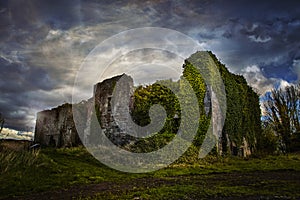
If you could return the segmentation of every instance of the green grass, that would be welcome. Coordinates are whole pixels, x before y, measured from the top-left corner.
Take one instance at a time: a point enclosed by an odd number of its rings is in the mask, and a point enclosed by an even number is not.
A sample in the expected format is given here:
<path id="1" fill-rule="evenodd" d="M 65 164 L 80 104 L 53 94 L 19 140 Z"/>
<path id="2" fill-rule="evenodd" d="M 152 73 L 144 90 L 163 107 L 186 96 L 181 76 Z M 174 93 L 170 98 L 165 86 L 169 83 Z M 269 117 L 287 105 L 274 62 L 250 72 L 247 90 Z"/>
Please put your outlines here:
<path id="1" fill-rule="evenodd" d="M 209 156 L 192 164 L 183 164 L 185 163 L 174 164 L 162 170 L 156 172 L 155 176 L 159 177 L 164 176 L 170 176 L 187 175 L 204 174 L 217 173 L 240 172 L 263 171 L 286 170 L 293 170 L 300 171 L 300 154 L 292 154 L 290 155 L 268 156 L 264 158 L 247 158 L 247 159 L 236 157 L 221 157 Z"/>
<path id="2" fill-rule="evenodd" d="M 134 178 L 134 175 L 129 176 L 125 173 L 118 172 L 103 165 L 95 159 L 83 148 L 74 148 L 70 149 L 44 149 L 39 152 L 1 152 L 1 166 L 6 165 L 5 170 L 1 170 L 0 185 L 1 196 L 27 194 L 33 192 L 37 192 L 80 184 L 86 184 L 97 183 L 105 181 L 114 181 L 125 180 L 130 178 Z M 17 161 L 17 165 L 13 163 Z M 30 161 L 29 157 L 33 158 Z"/>
<path id="3" fill-rule="evenodd" d="M 245 185 L 232 185 L 228 184 L 227 180 L 219 180 L 216 176 L 216 175 L 203 176 L 204 179 L 192 179 L 180 180 L 174 185 L 168 185 L 168 184 L 156 187 L 136 187 L 129 191 L 125 191 L 112 193 L 105 192 L 99 193 L 92 197 L 83 197 L 78 199 L 94 200 L 101 199 L 135 199 L 133 198 L 142 199 L 208 199 L 226 197 L 235 197 L 247 199 L 249 197 L 256 197 L 253 199 L 261 199 L 259 198 L 270 199 L 276 198 L 283 199 L 297 199 L 300 197 L 299 184 L 285 181 L 276 181 L 268 180 L 270 181 L 255 182 L 258 180 L 254 180 L 255 184 Z M 215 177 L 219 181 L 216 182 L 212 181 Z"/>
<path id="4" fill-rule="evenodd" d="M 232 157 L 219 157 L 209 156 L 203 159 L 190 164 L 178 162 L 168 167 L 152 173 L 142 174 L 131 174 L 117 171 L 107 167 L 95 159 L 82 147 L 77 148 L 63 149 L 43 149 L 39 151 L 25 152 L 20 152 L 4 151 L 0 152 L 0 198 L 5 198 L 17 195 L 24 195 L 62 188 L 68 188 L 73 186 L 93 184 L 108 182 L 122 185 L 133 182 L 137 182 L 141 179 L 159 179 L 167 182 L 171 180 L 172 184 L 160 184 L 158 188 L 155 184 L 148 188 L 144 185 L 133 187 L 128 191 L 121 188 L 119 192 L 113 192 L 107 191 L 98 194 L 92 199 L 100 199 L 104 198 L 113 199 L 130 199 L 137 197 L 144 199 L 172 199 L 171 198 L 183 199 L 184 195 L 188 193 L 191 199 L 195 195 L 206 197 L 222 194 L 224 196 L 231 195 L 242 195 L 246 194 L 251 195 L 261 194 L 268 195 L 278 193 L 272 192 L 272 188 L 278 187 L 284 191 L 282 194 L 293 197 L 300 195 L 298 182 L 291 182 L 280 181 L 274 182 L 266 180 L 248 185 L 228 185 L 227 180 L 220 180 L 208 187 L 204 186 L 214 182 L 214 177 L 218 177 L 222 173 L 221 178 L 228 173 L 249 173 L 259 171 L 278 171 L 282 170 L 300 173 L 300 154 L 295 154 L 284 156 L 270 156 L 263 158 L 251 158 L 247 159 Z M 208 180 L 199 180 L 199 176 Z M 173 184 L 174 180 L 177 184 Z"/>

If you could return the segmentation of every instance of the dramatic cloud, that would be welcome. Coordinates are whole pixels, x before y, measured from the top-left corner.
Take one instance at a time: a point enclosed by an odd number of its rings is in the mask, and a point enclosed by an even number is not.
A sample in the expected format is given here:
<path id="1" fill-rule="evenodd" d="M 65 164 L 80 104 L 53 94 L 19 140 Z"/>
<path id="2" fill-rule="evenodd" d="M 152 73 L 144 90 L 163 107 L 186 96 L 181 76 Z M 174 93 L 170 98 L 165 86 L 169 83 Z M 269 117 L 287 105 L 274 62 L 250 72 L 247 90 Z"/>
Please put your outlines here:
<path id="1" fill-rule="evenodd" d="M 254 65 L 250 66 L 249 66 L 244 69 L 241 70 L 248 83 L 255 89 L 256 89 L 258 93 L 262 95 L 273 88 L 275 83 L 276 83 L 280 80 L 277 80 L 273 78 L 268 79 L 263 75 L 261 70 L 258 66 Z"/>
<path id="2" fill-rule="evenodd" d="M 263 75 L 263 73 L 259 67 L 255 65 L 251 65 L 253 66 L 249 66 L 241 70 L 242 71 L 242 75 L 246 78 L 247 81 L 253 88 L 258 94 L 263 95 L 268 92 L 269 92 L 274 88 L 284 88 L 287 86 L 291 85 L 290 83 L 285 80 L 277 78 L 267 78 L 267 77 Z"/>
<path id="3" fill-rule="evenodd" d="M 226 64 L 230 71 L 244 75 L 251 86 L 255 88 L 262 94 L 277 85 L 295 83 L 300 80 L 300 4 L 296 1 L 247 1 L 225 2 L 216 0 L 212 1 L 205 0 L 201 1 L 140 1 L 136 0 L 128 1 L 69 0 L 65 1 L 51 0 L 14 0 L 10 1 L 2 0 L 0 4 L 0 93 L 0 111 L 6 119 L 5 127 L 21 130 L 34 126 L 36 112 L 70 101 L 75 77 L 84 59 L 95 46 L 110 37 L 123 31 L 135 28 L 152 26 L 173 29 L 188 35 L 199 42 L 204 49 L 213 51 L 222 62 Z M 138 51 L 118 59 L 124 70 L 133 62 L 138 63 L 151 58 L 152 61 L 159 60 L 162 54 L 153 51 L 152 57 L 144 57 L 148 52 Z M 168 70 L 161 70 L 159 65 L 155 65 L 151 71 L 146 67 L 132 75 L 138 77 L 148 77 L 149 80 L 136 80 L 137 84 L 143 81 L 150 82 L 156 78 L 155 74 L 159 71 L 164 72 Z M 181 65 L 182 61 L 163 53 L 169 66 Z M 118 71 L 107 71 L 107 76 L 117 74 Z M 172 76 L 178 76 L 175 72 Z"/>

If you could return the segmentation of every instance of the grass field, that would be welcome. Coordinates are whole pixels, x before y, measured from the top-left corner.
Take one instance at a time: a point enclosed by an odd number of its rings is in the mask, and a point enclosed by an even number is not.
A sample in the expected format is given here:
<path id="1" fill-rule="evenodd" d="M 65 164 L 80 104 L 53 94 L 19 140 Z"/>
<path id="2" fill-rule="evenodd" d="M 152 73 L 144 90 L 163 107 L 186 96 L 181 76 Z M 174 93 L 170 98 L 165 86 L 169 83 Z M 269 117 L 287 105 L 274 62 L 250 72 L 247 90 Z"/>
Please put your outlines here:
<path id="1" fill-rule="evenodd" d="M 132 174 L 116 171 L 105 166 L 95 159 L 82 147 L 66 149 L 43 149 L 39 151 L 24 152 L 1 151 L 0 157 L 1 161 L 0 170 L 0 199 L 52 199 L 87 199 L 241 199 L 300 199 L 300 154 L 269 156 L 262 158 L 250 158 L 246 159 L 234 157 L 222 157 L 208 156 L 191 164 L 176 163 L 168 167 L 152 173 L 140 174 Z"/>

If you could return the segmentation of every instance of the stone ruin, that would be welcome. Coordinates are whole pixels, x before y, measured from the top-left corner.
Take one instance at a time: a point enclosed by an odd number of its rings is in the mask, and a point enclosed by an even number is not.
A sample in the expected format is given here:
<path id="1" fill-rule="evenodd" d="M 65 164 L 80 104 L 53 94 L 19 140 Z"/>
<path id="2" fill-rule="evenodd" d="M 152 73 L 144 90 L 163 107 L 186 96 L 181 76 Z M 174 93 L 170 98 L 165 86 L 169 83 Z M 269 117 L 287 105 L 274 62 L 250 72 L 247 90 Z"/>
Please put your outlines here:
<path id="1" fill-rule="evenodd" d="M 121 78 L 127 83 L 121 85 L 121 93 L 117 94 L 118 100 L 127 102 L 123 96 L 132 96 L 133 92 L 133 79 L 125 74 L 102 81 L 104 82 L 97 83 L 94 87 L 94 93 L 92 98 L 74 105 L 67 103 L 52 109 L 43 111 L 37 113 L 34 142 L 43 146 L 58 147 L 74 147 L 82 144 L 81 139 L 85 140 L 85 142 L 97 142 L 97 132 L 90 131 L 90 126 L 99 121 L 102 130 L 113 143 L 118 144 L 126 143 L 133 138 L 126 134 L 126 130 L 119 128 L 124 126 L 130 117 L 129 108 L 130 104 L 126 107 L 121 104 L 114 105 L 114 109 L 118 109 L 118 113 L 123 117 L 116 122 L 112 114 L 113 109 L 111 105 L 112 96 L 116 83 Z M 76 123 L 76 127 L 73 117 L 73 113 L 72 106 L 82 107 L 77 111 L 81 112 L 75 116 L 77 116 Z M 94 111 L 98 118 L 97 122 L 88 120 Z M 80 137 L 77 132 L 85 134 Z"/>
<path id="2" fill-rule="evenodd" d="M 93 96 L 89 99 L 73 105 L 67 103 L 52 109 L 43 111 L 37 113 L 34 142 L 43 146 L 58 147 L 72 147 L 81 145 L 83 140 L 83 144 L 99 144 L 99 134 L 105 134 L 111 142 L 118 146 L 124 147 L 128 144 L 137 140 L 137 138 L 127 134 L 138 129 L 131 127 L 135 125 L 127 122 L 131 122 L 130 110 L 133 105 L 133 95 L 134 91 L 133 80 L 130 76 L 123 74 L 103 81 L 94 85 L 94 91 Z M 237 146 L 226 134 L 227 146 L 232 155 L 249 156 L 251 152 L 248 142 L 243 137 L 243 142 L 242 146 Z M 207 116 L 214 108 L 212 105 L 212 100 L 213 93 L 209 87 L 207 87 L 204 102 L 204 109 Z M 221 137 L 222 128 L 218 127 L 218 123 L 213 123 L 214 128 L 218 131 L 215 136 L 218 140 L 217 149 L 218 153 L 222 154 L 222 139 L 225 139 Z M 115 89 L 116 83 L 120 88 L 120 92 L 113 94 Z M 221 117 L 218 111 L 213 120 L 216 121 Z M 101 133 L 94 128 L 100 125 Z M 71 109 L 75 107 L 81 107 L 77 110 Z M 117 84 L 121 79 L 123 84 Z M 114 98 L 118 100 L 114 104 Z M 74 121 L 76 119 L 76 127 Z M 79 136 L 79 133 L 84 135 Z"/>
<path id="3" fill-rule="evenodd" d="M 113 143 L 118 146 L 123 146 L 132 142 L 136 141 L 136 137 L 126 134 L 133 130 L 129 122 L 131 118 L 130 113 L 130 109 L 133 105 L 133 99 L 132 99 L 134 90 L 133 81 L 131 77 L 124 74 L 103 81 L 94 85 L 94 92 L 93 97 L 74 105 L 67 103 L 52 109 L 43 111 L 37 113 L 34 142 L 44 146 L 60 148 L 61 147 L 73 147 L 81 145 L 83 139 L 85 144 L 97 143 L 99 138 L 100 133 L 91 129 L 95 123 L 100 124 L 101 130 L 110 140 Z M 248 143 L 244 140 L 244 145 L 238 148 L 227 136 L 228 145 L 232 155 L 247 156 L 251 154 Z M 207 87 L 204 102 L 204 108 L 207 116 L 209 113 L 211 108 L 211 95 L 213 95 L 210 88 Z M 122 77 L 122 84 L 118 84 L 118 87 L 121 87 L 120 92 L 114 95 L 118 102 L 112 106 L 113 94 L 116 84 Z M 76 126 L 73 117 L 73 111 L 78 112 L 78 110 L 72 110 L 72 106 L 77 106 L 81 107 L 80 111 L 77 115 Z M 217 145 L 217 149 L 220 154 L 222 153 L 221 140 L 221 133 L 218 133 L 217 138 L 219 138 L 219 142 Z M 97 119 L 93 119 L 92 115 L 96 113 L 93 112 L 96 112 Z M 79 137 L 78 132 L 84 134 Z M 113 113 L 114 109 L 118 112 Z M 215 122 L 213 126 L 217 125 Z M 243 153 L 240 153 L 241 149 Z"/>
<path id="4" fill-rule="evenodd" d="M 72 108 L 71 104 L 66 103 L 50 110 L 40 111 L 42 112 L 37 113 L 37 117 L 35 131 L 34 142 L 39 144 L 43 146 L 58 147 L 66 147 L 77 146 L 82 143 L 77 133 L 73 119 Z"/>
<path id="5" fill-rule="evenodd" d="M 85 144 L 92 144 L 93 142 L 97 145 L 99 138 L 99 128 L 95 127 L 95 123 L 96 125 L 100 124 L 101 131 L 108 137 L 111 142 L 118 146 L 123 146 L 129 143 L 135 139 L 127 133 L 133 130 L 129 126 L 131 119 L 130 110 L 133 105 L 133 96 L 134 90 L 133 79 L 129 76 L 123 73 L 122 75 L 107 79 L 102 82 L 95 85 L 94 88 L 94 92 L 93 101 L 90 102 L 87 107 L 88 107 L 87 115 L 86 119 L 91 119 L 91 122 L 87 124 L 84 131 L 83 131 L 85 140 L 92 140 L 90 141 L 85 141 Z M 98 117 L 94 120 L 93 116 Z"/>
<path id="6" fill-rule="evenodd" d="M 130 76 L 123 74 L 103 81 L 94 85 L 94 92 L 93 97 L 74 105 L 67 103 L 52 109 L 43 111 L 37 113 L 34 142 L 38 143 L 42 146 L 57 147 L 72 147 L 81 145 L 83 140 L 85 145 L 94 143 L 96 145 L 99 139 L 99 129 L 95 128 L 99 124 L 103 133 L 109 138 L 111 142 L 118 146 L 123 146 L 137 140 L 137 138 L 131 135 L 136 131 L 143 130 L 137 128 L 131 118 L 130 110 L 133 106 L 133 95 L 134 91 L 133 80 Z M 208 115 L 211 105 L 209 91 L 205 98 L 205 111 Z M 72 109 L 72 105 L 76 107 L 80 109 Z M 74 115 L 77 119 L 72 119 Z M 118 93 L 114 91 L 118 89 Z M 84 134 L 79 136 L 79 133 Z M 97 116 L 97 120 L 96 118 L 92 116 Z M 118 86 L 116 85 L 119 80 Z M 76 126 L 74 121 L 76 120 Z"/>
<path id="7" fill-rule="evenodd" d="M 60 147 L 67 147 L 76 146 L 82 143 L 78 135 L 74 124 L 72 110 L 72 104 L 64 104 L 50 110 L 46 110 L 38 113 L 36 122 L 34 138 L 34 142 L 43 145 L 41 146 Z"/>

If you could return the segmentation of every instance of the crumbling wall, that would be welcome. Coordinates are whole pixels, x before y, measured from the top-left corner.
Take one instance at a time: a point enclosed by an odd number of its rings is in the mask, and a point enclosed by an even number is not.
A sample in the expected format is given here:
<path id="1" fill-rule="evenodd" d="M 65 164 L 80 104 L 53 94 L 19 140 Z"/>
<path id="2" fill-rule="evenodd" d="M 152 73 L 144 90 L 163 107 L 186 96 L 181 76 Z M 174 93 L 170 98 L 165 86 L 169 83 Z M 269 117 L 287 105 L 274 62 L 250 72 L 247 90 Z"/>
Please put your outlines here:
<path id="1" fill-rule="evenodd" d="M 100 133 L 93 130 L 91 134 L 89 126 L 93 126 L 93 123 L 99 123 L 103 132 L 110 138 L 112 142 L 118 145 L 130 140 L 130 137 L 127 136 L 126 131 L 120 128 L 120 123 L 126 123 L 126 122 L 130 116 L 129 109 L 120 108 L 120 106 L 125 104 L 116 104 L 114 108 L 112 108 L 111 103 L 112 97 L 117 81 L 122 77 L 125 81 L 120 87 L 121 93 L 116 94 L 118 101 L 126 101 L 129 93 L 133 94 L 133 82 L 132 78 L 124 74 L 123 75 L 112 77 L 114 78 L 107 79 L 100 83 L 97 83 L 94 87 L 94 94 L 91 99 L 81 102 L 75 105 L 82 108 L 74 110 L 80 112 L 75 116 L 80 118 L 76 120 L 76 127 L 73 119 L 72 106 L 71 104 L 64 104 L 59 107 L 37 113 L 37 118 L 35 132 L 34 142 L 43 145 L 41 146 L 64 147 L 69 147 L 81 145 L 81 139 L 85 140 L 85 142 L 92 142 L 96 143 Z M 112 113 L 112 109 L 117 109 L 118 110 L 117 114 L 125 117 L 117 122 L 115 120 Z M 98 119 L 96 122 L 89 123 L 88 120 L 92 112 L 96 112 Z M 78 132 L 84 134 L 79 138 Z"/>
<path id="2" fill-rule="evenodd" d="M 42 111 L 37 114 L 37 118 L 35 132 L 34 142 L 43 145 L 41 146 L 62 147 L 68 147 L 77 146 L 81 143 L 77 133 L 73 119 L 72 108 L 72 104 L 64 104 L 58 107 L 48 110 Z"/>
<path id="3" fill-rule="evenodd" d="M 94 97 L 96 110 L 96 114 L 102 130 L 109 139 L 116 145 L 121 146 L 135 139 L 127 134 L 129 130 L 126 126 L 130 124 L 129 122 L 130 114 L 130 107 L 132 103 L 130 100 L 133 95 L 134 90 L 133 83 L 133 79 L 125 74 L 111 78 L 104 81 L 95 85 L 94 92 Z"/>

